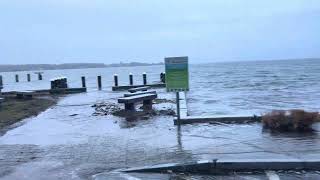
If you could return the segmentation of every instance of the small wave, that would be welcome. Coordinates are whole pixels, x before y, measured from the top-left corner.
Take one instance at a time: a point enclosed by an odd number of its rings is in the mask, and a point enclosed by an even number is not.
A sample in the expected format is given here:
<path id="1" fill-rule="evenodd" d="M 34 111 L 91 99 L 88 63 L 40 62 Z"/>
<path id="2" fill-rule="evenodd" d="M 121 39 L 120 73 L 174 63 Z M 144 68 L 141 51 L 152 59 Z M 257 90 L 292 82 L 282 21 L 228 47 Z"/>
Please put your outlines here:
<path id="1" fill-rule="evenodd" d="M 219 100 L 208 100 L 204 101 L 204 104 L 214 104 L 219 102 Z"/>

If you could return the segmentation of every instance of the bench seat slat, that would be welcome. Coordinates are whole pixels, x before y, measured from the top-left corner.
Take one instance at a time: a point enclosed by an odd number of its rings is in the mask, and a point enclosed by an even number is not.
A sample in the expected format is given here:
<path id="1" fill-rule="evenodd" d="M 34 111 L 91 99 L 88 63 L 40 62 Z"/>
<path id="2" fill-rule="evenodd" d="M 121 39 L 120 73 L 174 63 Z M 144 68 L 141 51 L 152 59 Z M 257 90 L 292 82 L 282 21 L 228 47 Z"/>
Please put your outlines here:
<path id="1" fill-rule="evenodd" d="M 145 94 L 156 94 L 156 91 L 144 91 L 140 92 L 130 93 L 124 94 L 124 97 L 128 97 L 140 95 Z"/>
<path id="2" fill-rule="evenodd" d="M 34 93 L 34 91 L 16 91 L 16 94 L 30 94 Z"/>
<path id="3" fill-rule="evenodd" d="M 156 98 L 157 98 L 157 94 L 143 94 L 141 95 L 133 96 L 120 98 L 118 99 L 118 103 L 135 103 L 146 100 L 152 100 Z"/>
<path id="4" fill-rule="evenodd" d="M 128 91 L 132 93 L 134 93 L 138 91 L 146 91 L 151 87 L 147 86 L 142 86 L 144 87 L 132 88 L 128 90 Z"/>

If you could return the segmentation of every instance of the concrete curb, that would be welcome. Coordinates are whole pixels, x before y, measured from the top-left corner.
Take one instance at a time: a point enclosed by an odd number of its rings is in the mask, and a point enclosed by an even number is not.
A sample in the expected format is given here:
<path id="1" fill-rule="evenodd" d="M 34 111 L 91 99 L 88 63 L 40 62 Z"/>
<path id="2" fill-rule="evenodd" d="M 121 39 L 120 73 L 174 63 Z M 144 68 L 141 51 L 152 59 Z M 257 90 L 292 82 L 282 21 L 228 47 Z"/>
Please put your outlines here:
<path id="1" fill-rule="evenodd" d="M 261 122 L 261 117 L 259 116 L 253 116 L 235 117 L 219 117 L 201 116 L 188 116 L 186 117 L 182 117 L 180 120 L 180 124 L 184 124 L 201 123 L 216 123 L 214 122 L 223 123 L 240 123 L 240 124 L 244 123 Z M 178 121 L 176 117 L 174 120 L 174 125 L 178 125 Z"/>
<path id="2" fill-rule="evenodd" d="M 176 164 L 174 163 L 170 164 L 166 164 L 151 166 L 142 167 L 126 169 L 120 171 L 130 173 L 130 172 L 151 173 L 166 173 L 169 171 L 175 172 L 202 173 L 209 173 L 220 174 L 237 171 L 254 171 L 277 170 L 320 170 L 320 159 L 305 160 L 301 159 L 296 159 L 291 159 L 245 159 L 241 160 L 235 159 L 221 159 L 205 161 L 199 161 L 194 163 L 184 164 Z"/>
<path id="3" fill-rule="evenodd" d="M 178 122 L 177 118 L 174 118 L 174 125 L 190 124 L 197 123 L 236 123 L 241 124 L 246 123 L 261 122 L 261 116 L 255 116 L 257 115 L 249 116 L 233 116 L 228 117 L 218 116 L 212 117 L 214 116 L 189 116 L 187 103 L 187 96 L 186 92 L 179 92 L 179 97 L 180 109 L 178 110 L 180 113 L 180 119 Z"/>
<path id="4" fill-rule="evenodd" d="M 158 173 L 167 173 L 168 171 L 177 172 L 185 172 L 196 173 L 203 172 L 205 173 L 209 171 L 207 170 L 215 169 L 215 161 L 217 160 L 213 160 L 209 161 L 200 161 L 188 164 L 184 164 L 174 163 L 165 164 L 150 166 L 141 167 L 126 169 L 120 171 L 129 173 L 131 172 L 135 172 L 146 173 L 144 172 L 153 173 L 151 172 Z"/>

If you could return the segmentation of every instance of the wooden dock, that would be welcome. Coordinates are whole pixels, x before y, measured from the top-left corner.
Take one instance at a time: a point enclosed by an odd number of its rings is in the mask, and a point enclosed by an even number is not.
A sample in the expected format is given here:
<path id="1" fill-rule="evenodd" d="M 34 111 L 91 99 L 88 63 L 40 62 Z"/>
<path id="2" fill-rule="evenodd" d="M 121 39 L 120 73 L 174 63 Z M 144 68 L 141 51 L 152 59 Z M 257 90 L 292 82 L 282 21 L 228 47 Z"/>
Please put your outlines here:
<path id="1" fill-rule="evenodd" d="M 63 88 L 53 89 L 49 90 L 49 93 L 52 94 L 68 94 L 79 93 L 86 92 L 87 90 L 87 88 L 83 88 L 84 87 L 80 88 Z"/>

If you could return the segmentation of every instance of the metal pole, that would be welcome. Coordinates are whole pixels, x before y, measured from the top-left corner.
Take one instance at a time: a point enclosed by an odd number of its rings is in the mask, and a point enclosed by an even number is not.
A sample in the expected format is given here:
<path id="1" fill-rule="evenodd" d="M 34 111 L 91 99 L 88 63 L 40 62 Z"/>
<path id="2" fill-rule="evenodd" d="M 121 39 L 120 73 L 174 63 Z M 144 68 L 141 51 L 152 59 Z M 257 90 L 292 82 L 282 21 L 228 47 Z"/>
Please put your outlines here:
<path id="1" fill-rule="evenodd" d="M 133 74 L 131 72 L 129 75 L 129 80 L 131 87 L 133 84 Z"/>
<path id="2" fill-rule="evenodd" d="M 114 74 L 114 86 L 117 87 L 118 85 L 118 75 L 116 74 Z"/>
<path id="3" fill-rule="evenodd" d="M 86 80 L 84 76 L 81 77 L 82 83 L 82 87 L 85 88 L 86 86 Z"/>
<path id="4" fill-rule="evenodd" d="M 102 87 L 101 79 L 101 76 L 99 76 L 97 77 L 98 83 L 98 87 L 100 91 Z"/>
<path id="5" fill-rule="evenodd" d="M 176 98 L 177 112 L 177 120 L 179 126 L 180 124 L 180 101 L 179 92 L 176 92 Z"/>

